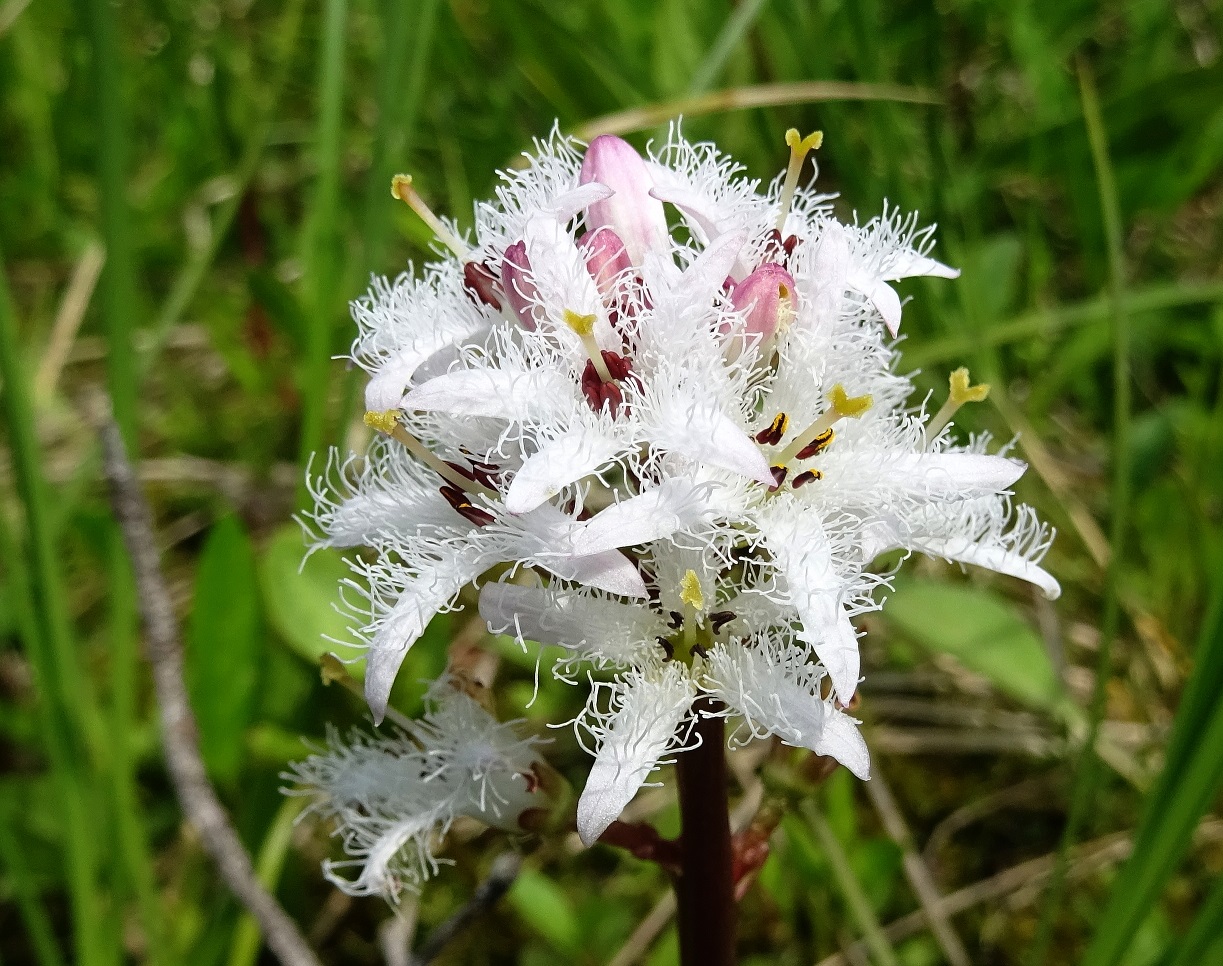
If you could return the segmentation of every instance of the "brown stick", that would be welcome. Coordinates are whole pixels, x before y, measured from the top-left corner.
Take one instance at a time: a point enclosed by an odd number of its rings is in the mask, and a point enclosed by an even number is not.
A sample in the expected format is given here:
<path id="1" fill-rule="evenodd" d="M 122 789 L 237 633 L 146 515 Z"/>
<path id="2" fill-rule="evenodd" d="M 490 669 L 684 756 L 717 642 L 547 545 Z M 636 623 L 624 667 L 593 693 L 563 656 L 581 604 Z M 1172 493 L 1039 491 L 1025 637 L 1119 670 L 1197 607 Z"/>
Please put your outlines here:
<path id="1" fill-rule="evenodd" d="M 123 440 L 112 418 L 107 418 L 101 430 L 105 473 L 111 488 L 113 510 L 121 527 L 131 560 L 147 636 L 147 655 L 152 667 L 162 724 L 161 732 L 166 761 L 180 804 L 230 890 L 259 923 L 269 947 L 284 966 L 321 966 L 293 920 L 257 879 L 250 858 L 235 831 L 208 778 L 199 752 L 196 723 L 185 688 L 182 648 L 170 597 L 161 569 L 149 509 L 125 450 Z"/>
<path id="2" fill-rule="evenodd" d="M 700 717 L 693 728 L 701 745 L 678 755 L 677 768 L 682 831 L 680 846 L 682 869 L 677 885 L 680 950 L 682 966 L 734 966 L 737 916 L 734 891 L 732 843 L 728 807 L 728 781 L 726 765 L 724 723 L 721 717 Z M 721 706 L 706 697 L 694 703 L 694 712 L 717 712 Z"/>

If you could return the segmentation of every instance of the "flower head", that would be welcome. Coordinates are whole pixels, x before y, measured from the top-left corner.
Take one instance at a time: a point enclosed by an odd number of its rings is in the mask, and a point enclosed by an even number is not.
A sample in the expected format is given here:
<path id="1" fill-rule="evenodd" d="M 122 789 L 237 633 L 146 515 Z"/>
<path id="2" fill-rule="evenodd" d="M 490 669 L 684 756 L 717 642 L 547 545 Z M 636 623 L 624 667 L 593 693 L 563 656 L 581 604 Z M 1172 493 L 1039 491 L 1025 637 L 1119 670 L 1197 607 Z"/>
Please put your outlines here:
<path id="1" fill-rule="evenodd" d="M 768 186 L 749 180 L 710 144 L 690 144 L 675 131 L 659 152 L 645 158 L 617 137 L 599 137 L 587 149 L 558 136 L 538 145 L 526 168 L 505 174 L 495 202 L 478 207 L 475 233 L 419 277 L 379 283 L 353 309 L 361 329 L 352 358 L 370 373 L 370 422 L 384 434 L 364 464 L 342 463 L 316 485 L 318 542 L 375 548 L 374 561 L 352 564 L 364 578 L 357 632 L 369 649 L 366 696 L 380 717 L 398 665 L 433 615 L 453 605 L 459 590 L 498 564 L 510 567 L 480 590 L 480 610 L 492 629 L 565 649 L 556 674 L 570 680 L 584 663 L 615 670 L 612 680 L 595 685 L 579 726 L 596 760 L 578 810 L 585 841 L 596 839 L 665 756 L 684 750 L 693 699 L 707 694 L 743 720 L 742 734 L 770 734 L 837 759 L 866 778 L 869 758 L 846 707 L 861 677 L 856 615 L 878 608 L 873 560 L 886 551 L 920 552 L 1021 577 L 1055 597 L 1058 584 L 1038 565 L 1051 537 L 1027 507 L 1013 508 L 1008 491 L 1026 467 L 1011 457 L 987 453 L 988 439 L 954 440 L 947 409 L 931 420 L 924 407 L 908 408 L 913 384 L 895 369 L 902 304 L 889 283 L 909 276 L 959 274 L 929 257 L 932 231 L 892 212 L 861 225 L 836 221 L 828 197 L 800 184 L 800 170 L 819 137 L 788 137 L 792 164 Z M 955 406 L 974 397 L 965 375 Z"/>
<path id="2" fill-rule="evenodd" d="M 331 729 L 326 748 L 297 763 L 283 776 L 295 784 L 290 793 L 311 796 L 311 811 L 334 820 L 348 858 L 323 864 L 326 877 L 348 895 L 382 895 L 394 901 L 403 889 L 413 889 L 437 871 L 440 861 L 434 851 L 456 818 L 463 815 L 501 828 L 516 829 L 520 815 L 541 803 L 537 740 L 520 738 L 512 724 L 500 724 L 450 677 L 436 681 L 427 698 L 428 714 L 392 734 L 370 735 L 356 729 L 344 738 Z M 344 873 L 348 869 L 358 869 L 355 879 Z"/>

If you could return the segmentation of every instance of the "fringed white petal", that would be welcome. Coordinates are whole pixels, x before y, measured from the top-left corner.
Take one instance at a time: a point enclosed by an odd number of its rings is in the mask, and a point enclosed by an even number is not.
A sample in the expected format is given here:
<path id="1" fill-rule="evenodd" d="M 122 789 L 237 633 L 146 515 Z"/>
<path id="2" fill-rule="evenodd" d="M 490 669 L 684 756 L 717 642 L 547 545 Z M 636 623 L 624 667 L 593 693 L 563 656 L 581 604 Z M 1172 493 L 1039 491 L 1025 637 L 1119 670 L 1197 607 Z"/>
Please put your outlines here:
<path id="1" fill-rule="evenodd" d="M 621 813 L 670 747 L 695 694 L 695 688 L 682 664 L 670 664 L 654 677 L 631 673 L 610 687 L 612 706 L 591 728 L 598 742 L 596 758 L 577 806 L 577 827 L 582 842 L 588 846 L 594 843 Z"/>
<path id="2" fill-rule="evenodd" d="M 1039 587 L 1047 599 L 1056 600 L 1061 594 L 1060 584 L 1054 577 L 1038 565 L 1021 554 L 996 545 L 982 544 L 963 537 L 939 538 L 921 536 L 906 541 L 906 545 L 927 554 L 962 563 L 981 567 L 1026 581 Z"/>
<path id="3" fill-rule="evenodd" d="M 834 708 L 829 708 L 822 733 L 812 749 L 818 754 L 831 757 L 838 761 L 859 779 L 868 780 L 870 776 L 870 757 L 866 742 L 859 730 L 857 722 L 848 715 Z"/>
<path id="4" fill-rule="evenodd" d="M 572 396 L 572 389 L 560 373 L 545 371 L 517 371 L 510 369 L 476 368 L 455 370 L 436 377 L 412 389 L 403 399 L 403 409 L 444 413 L 449 415 L 494 417 L 517 421 L 538 417 L 552 410 L 560 401 Z"/>
<path id="5" fill-rule="evenodd" d="M 902 304 L 898 294 L 887 282 L 881 280 L 874 282 L 864 293 L 879 312 L 891 335 L 895 337 L 898 333 L 902 318 Z"/>
<path id="6" fill-rule="evenodd" d="M 843 606 L 847 582 L 836 572 L 829 542 L 818 515 L 814 510 L 789 503 L 773 507 L 770 512 L 761 515 L 760 525 L 766 544 L 787 584 L 789 598 L 800 619 L 799 638 L 809 644 L 828 671 L 835 690 L 842 703 L 848 703 L 856 689 L 860 674 L 860 659 L 856 633 Z"/>
<path id="7" fill-rule="evenodd" d="M 769 462 L 751 437 L 720 409 L 714 399 L 701 398 L 694 392 L 678 390 L 666 406 L 661 407 L 652 434 L 653 440 L 660 448 L 715 467 L 737 473 L 766 485 L 773 485 L 773 479 Z"/>
<path id="8" fill-rule="evenodd" d="M 718 645 L 710 654 L 704 687 L 745 719 L 753 734 L 772 733 L 788 744 L 833 757 L 861 779 L 869 778 L 869 754 L 853 720 L 835 708 L 832 700 L 820 697 L 820 682 L 824 675 L 821 667 L 809 663 L 799 649 L 784 645 L 771 644 L 759 649 L 732 645 Z"/>
<path id="9" fill-rule="evenodd" d="M 961 452 L 901 454 L 874 470 L 876 483 L 917 491 L 930 499 L 941 500 L 967 499 L 1007 491 L 1025 472 L 1026 464 L 1019 460 L 1001 456 Z"/>
<path id="10" fill-rule="evenodd" d="M 512 633 L 521 640 L 560 646 L 581 654 L 627 664 L 640 659 L 645 647 L 666 631 L 661 619 L 645 606 L 586 596 L 570 591 L 518 586 L 506 583 L 489 583 L 480 590 L 479 611 L 493 633 Z"/>
<path id="11" fill-rule="evenodd" d="M 506 510 L 516 514 L 525 513 L 558 495 L 563 488 L 595 472 L 620 452 L 623 443 L 593 430 L 579 429 L 565 434 L 545 444 L 535 453 L 526 459 L 512 481 L 504 499 Z"/>
<path id="12" fill-rule="evenodd" d="M 507 554 L 506 559 L 518 558 L 547 570 L 555 575 L 616 594 L 636 598 L 647 598 L 648 591 L 640 574 L 632 561 L 614 549 L 601 552 L 587 552 L 576 545 L 575 536 L 583 525 L 576 522 L 552 504 L 544 503 L 529 512 L 503 521 L 518 529 L 519 533 L 511 553 Z"/>
<path id="13" fill-rule="evenodd" d="M 434 616 L 451 602 L 462 587 L 480 575 L 491 563 L 486 554 L 468 553 L 455 555 L 453 559 L 409 580 L 395 603 L 380 620 L 368 647 L 364 685 L 365 696 L 376 724 L 381 722 L 385 714 L 394 680 L 409 649 L 419 639 Z"/>
<path id="14" fill-rule="evenodd" d="M 610 187 L 596 181 L 583 184 L 558 196 L 554 201 L 543 210 L 554 217 L 558 223 L 563 224 L 569 221 L 589 206 L 612 197 L 616 192 Z"/>
<path id="15" fill-rule="evenodd" d="M 889 280 L 926 276 L 954 279 L 959 277 L 961 273 L 959 269 L 955 269 L 927 256 L 921 255 L 911 248 L 898 254 L 891 263 L 885 277 Z"/>
<path id="16" fill-rule="evenodd" d="M 683 478 L 671 478 L 664 481 L 656 487 L 602 510 L 575 531 L 574 544 L 578 552 L 588 554 L 641 544 L 667 537 L 678 531 L 699 524 L 708 514 L 703 488 Z"/>

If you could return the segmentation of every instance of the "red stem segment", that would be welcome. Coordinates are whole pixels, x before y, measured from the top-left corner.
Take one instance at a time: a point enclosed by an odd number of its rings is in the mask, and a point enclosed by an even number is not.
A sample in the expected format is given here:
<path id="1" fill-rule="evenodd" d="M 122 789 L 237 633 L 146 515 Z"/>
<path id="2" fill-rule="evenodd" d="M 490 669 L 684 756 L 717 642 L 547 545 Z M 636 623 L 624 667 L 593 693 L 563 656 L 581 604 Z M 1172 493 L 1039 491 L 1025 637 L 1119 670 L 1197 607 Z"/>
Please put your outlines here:
<path id="1" fill-rule="evenodd" d="M 734 966 L 737 911 L 734 892 L 732 843 L 729 820 L 724 721 L 721 717 L 701 717 L 693 729 L 701 738 L 700 746 L 680 754 L 677 759 L 678 787 L 682 826 L 680 853 L 682 870 L 677 882 L 678 920 L 682 966 Z M 720 703 L 703 697 L 694 703 L 694 711 L 721 711 Z"/>

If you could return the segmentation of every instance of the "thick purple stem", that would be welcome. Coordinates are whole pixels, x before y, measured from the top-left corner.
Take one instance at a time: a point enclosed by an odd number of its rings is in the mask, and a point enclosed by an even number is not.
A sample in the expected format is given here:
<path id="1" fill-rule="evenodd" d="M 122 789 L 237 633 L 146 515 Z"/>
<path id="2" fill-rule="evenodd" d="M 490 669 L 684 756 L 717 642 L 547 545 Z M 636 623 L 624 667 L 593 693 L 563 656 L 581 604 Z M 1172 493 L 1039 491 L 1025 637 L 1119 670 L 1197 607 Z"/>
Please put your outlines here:
<path id="1" fill-rule="evenodd" d="M 682 872 L 677 882 L 678 920 L 682 966 L 734 966 L 737 911 L 734 890 L 732 845 L 728 805 L 728 789 L 723 718 L 702 718 L 698 720 L 694 731 L 701 736 L 701 746 L 677 756 L 678 787 L 682 826 L 680 845 Z M 694 711 L 719 711 L 720 705 L 704 697 L 695 703 Z"/>

